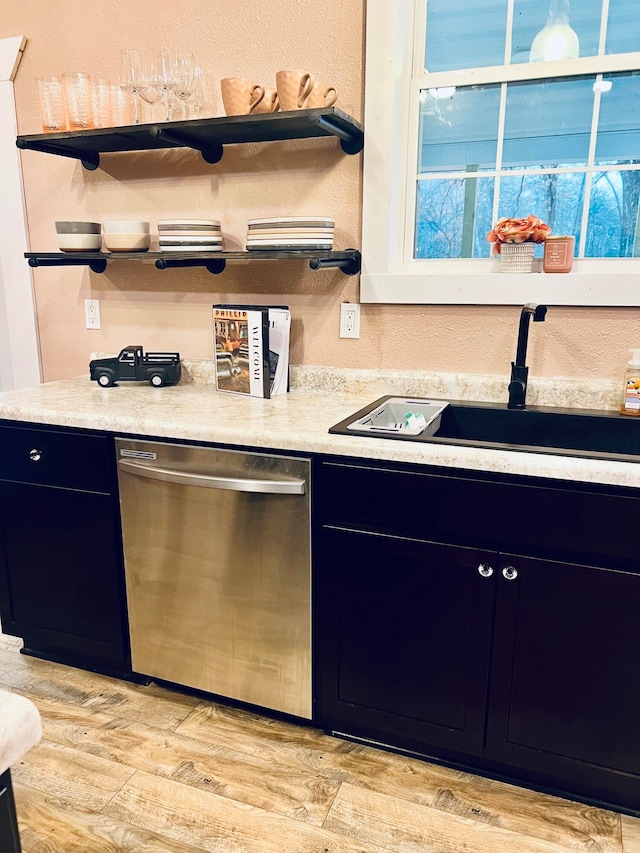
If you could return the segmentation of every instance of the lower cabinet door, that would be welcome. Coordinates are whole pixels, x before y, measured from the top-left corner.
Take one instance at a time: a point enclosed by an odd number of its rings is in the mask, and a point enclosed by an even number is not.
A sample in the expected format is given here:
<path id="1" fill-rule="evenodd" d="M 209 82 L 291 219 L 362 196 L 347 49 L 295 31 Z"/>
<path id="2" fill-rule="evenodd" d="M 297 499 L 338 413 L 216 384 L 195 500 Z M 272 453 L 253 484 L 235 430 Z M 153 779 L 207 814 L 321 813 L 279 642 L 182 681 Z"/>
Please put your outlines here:
<path id="1" fill-rule="evenodd" d="M 560 786 L 592 797 L 638 807 L 640 795 L 640 576 L 624 572 L 502 554 L 496 587 L 496 615 L 487 736 L 487 758 L 544 774 L 550 779 L 561 780 Z"/>
<path id="2" fill-rule="evenodd" d="M 316 565 L 318 613 L 322 615 L 316 624 L 321 715 L 325 728 L 424 752 L 425 743 L 478 754 L 482 751 L 495 578 L 491 556 L 478 550 L 335 528 L 324 528 L 321 533 L 320 556 Z"/>
<path id="3" fill-rule="evenodd" d="M 71 662 L 78 657 L 123 664 L 126 656 L 122 558 L 118 554 L 112 497 L 108 495 L 50 487 L 12 483 L 0 483 L 0 605 L 3 629 L 25 639 L 25 646 L 69 657 Z"/>

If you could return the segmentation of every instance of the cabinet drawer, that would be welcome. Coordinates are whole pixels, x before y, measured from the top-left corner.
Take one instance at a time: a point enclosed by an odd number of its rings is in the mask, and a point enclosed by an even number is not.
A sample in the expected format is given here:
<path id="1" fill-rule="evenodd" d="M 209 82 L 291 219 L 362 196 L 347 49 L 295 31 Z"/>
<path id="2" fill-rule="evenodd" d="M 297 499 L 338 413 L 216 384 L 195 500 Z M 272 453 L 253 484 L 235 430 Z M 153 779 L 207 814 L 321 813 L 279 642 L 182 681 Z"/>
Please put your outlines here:
<path id="1" fill-rule="evenodd" d="M 0 426 L 0 478 L 7 481 L 56 486 L 98 492 L 112 492 L 112 441 L 106 436 L 86 435 L 63 431 Z"/>
<path id="2" fill-rule="evenodd" d="M 319 510 L 322 523 L 413 536 L 440 542 L 550 556 L 560 555 L 573 560 L 611 566 L 618 564 L 637 572 L 637 556 L 633 538 L 623 534 L 634 529 L 640 509 L 640 498 L 619 494 L 550 486 L 529 479 L 520 483 L 481 478 L 467 478 L 458 474 L 407 471 L 326 462 L 322 467 Z"/>

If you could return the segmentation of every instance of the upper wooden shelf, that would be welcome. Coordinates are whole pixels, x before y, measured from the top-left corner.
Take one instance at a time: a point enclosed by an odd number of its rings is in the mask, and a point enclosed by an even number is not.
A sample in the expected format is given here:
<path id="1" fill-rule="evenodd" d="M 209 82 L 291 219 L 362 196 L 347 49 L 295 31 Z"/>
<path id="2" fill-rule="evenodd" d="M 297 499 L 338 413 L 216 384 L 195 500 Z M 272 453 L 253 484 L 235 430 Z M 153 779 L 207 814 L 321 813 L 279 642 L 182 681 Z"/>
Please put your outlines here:
<path id="1" fill-rule="evenodd" d="M 100 154 L 107 153 L 187 147 L 200 151 L 206 162 L 215 164 L 222 158 L 224 144 L 275 141 L 290 139 L 332 136 L 339 138 L 342 149 L 348 154 L 357 154 L 362 150 L 364 142 L 363 128 L 356 120 L 334 107 L 321 109 L 301 110 L 266 114 L 233 116 L 94 129 L 84 131 L 40 134 L 16 137 L 17 147 L 81 160 L 85 169 L 94 170 L 100 165 Z"/>
<path id="2" fill-rule="evenodd" d="M 154 261 L 157 269 L 165 269 L 181 267 L 205 267 L 210 273 L 219 274 L 225 270 L 227 261 L 290 260 L 307 259 L 311 269 L 318 270 L 338 268 L 348 275 L 354 275 L 360 272 L 361 266 L 360 251 L 351 248 L 341 251 L 309 250 L 281 250 L 209 252 L 86 252 L 24 253 L 30 267 L 54 266 L 88 266 L 93 272 L 101 273 L 106 270 L 107 262 L 123 260 L 132 261 Z"/>

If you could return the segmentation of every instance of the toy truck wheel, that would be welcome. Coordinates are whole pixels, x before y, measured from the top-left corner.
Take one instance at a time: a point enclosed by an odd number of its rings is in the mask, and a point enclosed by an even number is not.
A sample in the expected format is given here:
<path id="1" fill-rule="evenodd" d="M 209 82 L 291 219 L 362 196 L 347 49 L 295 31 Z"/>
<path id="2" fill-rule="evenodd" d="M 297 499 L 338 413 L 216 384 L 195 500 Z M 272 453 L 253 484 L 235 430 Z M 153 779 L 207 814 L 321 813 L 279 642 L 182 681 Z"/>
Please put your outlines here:
<path id="1" fill-rule="evenodd" d="M 149 378 L 149 382 L 152 386 L 157 387 L 162 387 L 165 383 L 165 376 L 161 373 L 156 373 L 151 374 Z"/>
<path id="2" fill-rule="evenodd" d="M 98 384 L 102 387 L 108 387 L 114 384 L 111 375 L 107 372 L 102 372 L 97 375 L 97 380 Z"/>

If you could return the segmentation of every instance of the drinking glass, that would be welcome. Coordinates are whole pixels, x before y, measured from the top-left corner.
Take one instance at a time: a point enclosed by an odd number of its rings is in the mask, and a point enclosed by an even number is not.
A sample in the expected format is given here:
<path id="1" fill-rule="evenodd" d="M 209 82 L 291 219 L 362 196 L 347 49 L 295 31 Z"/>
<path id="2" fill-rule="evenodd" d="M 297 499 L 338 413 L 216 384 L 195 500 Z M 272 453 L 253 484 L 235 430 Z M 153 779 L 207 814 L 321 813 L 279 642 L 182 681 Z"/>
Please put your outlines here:
<path id="1" fill-rule="evenodd" d="M 94 124 L 93 120 L 91 82 L 91 76 L 87 73 L 81 72 L 63 73 L 64 94 L 66 107 L 68 129 L 73 130 L 83 130 L 93 128 Z"/>
<path id="2" fill-rule="evenodd" d="M 127 126 L 132 124 L 133 110 L 134 112 L 133 101 L 134 97 L 130 91 L 124 90 L 119 86 L 112 84 L 111 89 L 112 121 L 114 126 Z"/>
<path id="3" fill-rule="evenodd" d="M 139 123 L 139 118 L 138 103 L 136 95 L 139 91 L 141 86 L 140 79 L 140 68 L 137 50 L 127 49 L 121 52 L 120 86 L 123 90 L 131 92 L 133 96 L 133 124 Z"/>
<path id="4" fill-rule="evenodd" d="M 66 131 L 67 127 L 67 122 L 63 83 L 61 78 L 57 76 L 47 76 L 41 75 L 36 77 L 40 107 L 42 130 L 46 132 Z"/>
<path id="5" fill-rule="evenodd" d="M 111 81 L 100 78 L 93 78 L 91 82 L 92 84 L 92 108 L 93 112 L 94 126 L 98 128 L 111 126 L 113 121 L 112 117 L 111 94 Z"/>
<path id="6" fill-rule="evenodd" d="M 187 119 L 187 99 L 193 94 L 195 83 L 195 62 L 192 54 L 174 54 L 172 64 L 173 70 L 171 87 L 175 95 L 179 99 L 181 110 L 181 120 Z"/>
<path id="7" fill-rule="evenodd" d="M 162 97 L 165 107 L 165 112 L 164 121 L 170 121 L 172 116 L 172 111 L 171 98 L 173 82 L 173 65 L 171 55 L 169 51 L 163 50 L 156 55 L 155 64 L 157 71 L 158 79 L 158 83 L 162 93 Z"/>
<path id="8" fill-rule="evenodd" d="M 140 88 L 138 91 L 139 96 L 151 107 L 151 122 L 155 121 L 155 105 L 163 96 L 162 82 L 158 70 L 156 63 L 152 63 L 143 67 L 140 76 Z"/>
<path id="9" fill-rule="evenodd" d="M 200 66 L 196 66 L 194 70 L 194 89 L 189 101 L 193 108 L 194 117 L 196 118 L 212 116 L 215 111 L 215 89 L 213 75 L 209 72 L 203 72 Z"/>

